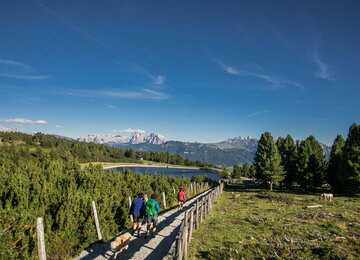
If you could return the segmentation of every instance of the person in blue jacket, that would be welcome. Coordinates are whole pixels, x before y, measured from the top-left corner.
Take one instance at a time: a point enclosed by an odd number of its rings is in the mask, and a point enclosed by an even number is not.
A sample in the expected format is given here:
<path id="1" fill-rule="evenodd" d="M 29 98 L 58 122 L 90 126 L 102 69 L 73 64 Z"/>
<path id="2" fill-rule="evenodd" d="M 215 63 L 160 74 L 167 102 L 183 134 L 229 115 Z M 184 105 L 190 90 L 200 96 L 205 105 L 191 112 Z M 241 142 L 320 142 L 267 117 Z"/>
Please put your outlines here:
<path id="1" fill-rule="evenodd" d="M 143 200 L 144 198 L 144 194 L 142 193 L 141 192 L 138 196 L 138 198 L 134 199 L 132 203 L 130 208 L 129 215 L 131 214 L 133 217 L 133 228 L 132 235 L 136 236 L 135 235 L 137 229 L 138 232 L 137 233 L 138 238 L 140 236 L 140 232 L 142 223 L 144 217 L 145 209 L 145 204 Z"/>

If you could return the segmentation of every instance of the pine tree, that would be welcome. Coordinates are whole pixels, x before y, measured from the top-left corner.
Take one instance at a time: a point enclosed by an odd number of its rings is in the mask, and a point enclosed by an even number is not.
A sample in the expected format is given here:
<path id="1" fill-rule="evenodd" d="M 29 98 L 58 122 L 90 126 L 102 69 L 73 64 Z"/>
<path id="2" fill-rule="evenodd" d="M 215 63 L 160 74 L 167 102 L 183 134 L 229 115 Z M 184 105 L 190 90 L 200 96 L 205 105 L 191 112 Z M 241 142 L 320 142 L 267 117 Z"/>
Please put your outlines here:
<path id="1" fill-rule="evenodd" d="M 264 182 L 270 182 L 270 190 L 272 192 L 273 184 L 277 184 L 282 181 L 284 177 L 284 173 L 283 168 L 281 165 L 281 158 L 277 148 L 274 142 L 273 138 L 269 132 L 265 132 L 261 137 L 258 144 L 258 148 L 254 159 L 254 163 L 256 170 L 257 178 Z"/>
<path id="2" fill-rule="evenodd" d="M 297 169 L 296 165 L 297 159 L 297 147 L 293 139 L 289 134 L 285 139 L 280 137 L 279 138 L 277 142 L 277 146 L 280 154 L 281 155 L 282 163 L 281 163 L 284 168 L 285 174 L 284 182 L 286 185 L 288 189 L 289 189 L 292 184 L 296 181 Z"/>
<path id="3" fill-rule="evenodd" d="M 343 158 L 343 149 L 345 145 L 345 141 L 341 135 L 337 135 L 337 136 L 333 143 L 329 159 L 329 162 L 327 170 L 327 181 L 331 186 L 333 190 L 340 192 L 344 190 L 343 181 L 344 183 L 344 177 L 342 168 Z"/>
<path id="4" fill-rule="evenodd" d="M 230 174 L 229 171 L 225 165 L 224 166 L 223 164 L 222 169 L 220 173 L 223 178 L 228 178 Z"/>
<path id="5" fill-rule="evenodd" d="M 343 155 L 344 157 L 343 163 L 344 162 L 344 187 L 345 192 L 352 194 L 356 194 L 360 193 L 360 125 L 355 123 L 351 125 L 348 134 L 348 136 L 345 143 Z"/>
<path id="6" fill-rule="evenodd" d="M 241 177 L 241 167 L 237 164 L 235 164 L 233 168 L 232 174 L 231 177 L 233 178 L 240 179 Z"/>
<path id="7" fill-rule="evenodd" d="M 242 175 L 246 177 L 250 177 L 249 176 L 250 167 L 248 162 L 245 162 L 242 166 Z"/>
<path id="8" fill-rule="evenodd" d="M 322 185 L 324 183 L 325 175 L 325 167 L 323 151 L 320 145 L 314 136 L 309 136 L 306 140 L 302 141 L 299 149 L 297 166 L 298 170 L 298 180 L 300 184 L 303 188 L 308 190 Z"/>

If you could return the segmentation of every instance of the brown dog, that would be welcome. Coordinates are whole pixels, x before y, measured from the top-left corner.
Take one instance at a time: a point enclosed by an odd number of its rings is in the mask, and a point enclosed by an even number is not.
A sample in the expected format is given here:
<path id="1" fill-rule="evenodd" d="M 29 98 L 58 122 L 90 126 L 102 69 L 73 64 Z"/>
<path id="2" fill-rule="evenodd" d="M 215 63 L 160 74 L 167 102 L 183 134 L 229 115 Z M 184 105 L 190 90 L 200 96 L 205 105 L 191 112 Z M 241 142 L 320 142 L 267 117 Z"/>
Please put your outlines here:
<path id="1" fill-rule="evenodd" d="M 235 194 L 233 191 L 232 194 L 232 198 L 234 199 L 235 198 L 239 198 L 240 196 L 240 194 Z"/>
<path id="2" fill-rule="evenodd" d="M 117 255 L 124 250 L 126 250 L 128 249 L 128 245 L 131 237 L 131 234 L 128 232 L 125 233 L 117 237 L 111 244 L 111 249 L 115 251 L 114 259 L 116 259 Z"/>

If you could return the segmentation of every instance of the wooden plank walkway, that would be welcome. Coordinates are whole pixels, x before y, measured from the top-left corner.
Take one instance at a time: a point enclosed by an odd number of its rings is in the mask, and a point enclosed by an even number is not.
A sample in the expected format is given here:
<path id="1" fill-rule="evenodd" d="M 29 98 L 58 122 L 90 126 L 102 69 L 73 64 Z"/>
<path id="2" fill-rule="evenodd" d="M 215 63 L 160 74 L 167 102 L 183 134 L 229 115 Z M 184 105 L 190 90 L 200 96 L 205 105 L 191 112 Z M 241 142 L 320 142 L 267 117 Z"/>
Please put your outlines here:
<path id="1" fill-rule="evenodd" d="M 144 238 L 146 230 L 146 225 L 143 225 L 141 233 L 141 237 L 131 237 L 129 245 L 129 249 L 125 253 L 124 251 L 117 255 L 117 259 L 145 259 L 149 260 L 168 259 L 170 250 L 175 247 L 175 240 L 180 228 L 181 223 L 184 217 L 184 212 L 195 204 L 197 199 L 207 195 L 210 191 L 207 191 L 187 201 L 184 205 L 184 211 L 180 211 L 176 209 L 171 210 L 159 215 L 159 220 L 155 239 L 150 237 L 146 239 Z M 114 252 L 110 248 L 110 244 L 113 240 L 102 243 L 97 243 L 80 253 L 74 260 L 85 260 L 94 259 L 98 260 L 107 259 L 113 259 Z"/>

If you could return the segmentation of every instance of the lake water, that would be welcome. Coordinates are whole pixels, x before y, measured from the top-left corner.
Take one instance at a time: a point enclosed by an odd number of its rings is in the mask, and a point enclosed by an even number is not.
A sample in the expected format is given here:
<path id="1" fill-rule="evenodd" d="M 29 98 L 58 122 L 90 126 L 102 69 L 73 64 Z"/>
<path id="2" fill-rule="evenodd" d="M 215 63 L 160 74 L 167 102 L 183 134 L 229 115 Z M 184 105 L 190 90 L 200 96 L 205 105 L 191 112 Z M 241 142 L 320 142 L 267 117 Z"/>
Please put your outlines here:
<path id="1" fill-rule="evenodd" d="M 221 177 L 218 173 L 202 170 L 194 169 L 178 168 L 174 168 L 152 167 L 115 167 L 117 168 L 106 169 L 109 170 L 115 170 L 121 172 L 125 169 L 128 169 L 134 172 L 138 172 L 143 174 L 147 171 L 152 174 L 157 173 L 162 174 L 166 176 L 169 175 L 182 177 L 183 176 L 187 178 L 191 178 L 192 176 L 205 175 L 205 174 L 210 178 L 217 180 L 221 179 Z"/>

